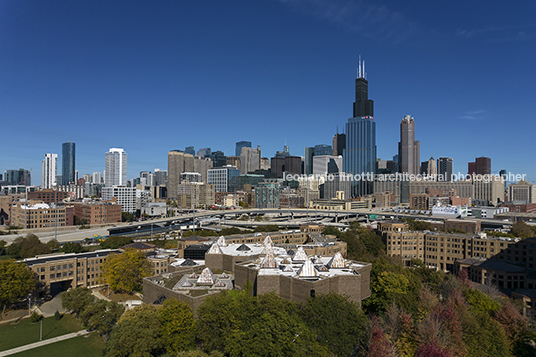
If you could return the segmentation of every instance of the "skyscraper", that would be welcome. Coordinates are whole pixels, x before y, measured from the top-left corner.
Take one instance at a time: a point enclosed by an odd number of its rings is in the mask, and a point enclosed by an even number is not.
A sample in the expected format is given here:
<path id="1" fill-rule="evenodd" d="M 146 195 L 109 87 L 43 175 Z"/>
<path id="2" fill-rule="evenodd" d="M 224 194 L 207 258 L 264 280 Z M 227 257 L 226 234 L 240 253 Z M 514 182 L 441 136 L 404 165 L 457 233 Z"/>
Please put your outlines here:
<path id="1" fill-rule="evenodd" d="M 415 125 L 414 118 L 408 115 L 406 115 L 402 120 L 400 126 L 400 139 L 398 151 L 399 152 L 398 157 L 399 161 L 398 165 L 400 172 L 417 175 L 419 173 L 420 151 L 420 142 L 415 140 Z"/>
<path id="2" fill-rule="evenodd" d="M 427 175 L 431 177 L 432 178 L 437 175 L 437 168 L 436 161 L 432 156 L 428 161 L 428 168 Z"/>
<path id="3" fill-rule="evenodd" d="M 453 167 L 453 159 L 449 157 L 439 157 L 437 161 L 438 172 L 439 176 L 438 180 L 441 181 L 452 181 Z"/>
<path id="4" fill-rule="evenodd" d="M 235 154 L 235 156 L 241 156 L 242 149 L 243 147 L 247 147 L 251 148 L 251 142 L 247 141 L 241 141 L 236 143 Z"/>
<path id="5" fill-rule="evenodd" d="M 333 156 L 338 156 L 343 154 L 343 151 L 345 147 L 346 141 L 346 134 L 342 133 L 341 134 L 337 133 L 336 133 L 333 138 Z"/>
<path id="6" fill-rule="evenodd" d="M 190 154 L 183 152 L 179 150 L 173 150 L 168 153 L 168 169 L 167 186 L 168 198 L 178 198 L 177 193 L 178 186 L 180 182 L 180 174 L 184 172 L 194 172 L 194 156 Z"/>
<path id="7" fill-rule="evenodd" d="M 368 99 L 368 81 L 366 80 L 365 65 L 360 58 L 357 76 L 355 83 L 355 101 L 353 107 L 353 118 L 349 118 L 346 127 L 346 144 L 343 153 L 343 172 L 353 175 L 351 194 L 353 198 L 372 193 L 373 176 L 375 172 L 376 155 L 376 140 L 375 123 L 373 119 L 373 101 Z"/>
<path id="8" fill-rule="evenodd" d="M 304 150 L 304 173 L 307 175 L 312 175 L 313 169 L 313 167 L 314 147 L 305 147 Z"/>
<path id="9" fill-rule="evenodd" d="M 491 159 L 487 157 L 480 157 L 475 159 L 476 173 L 478 175 L 490 175 L 491 173 Z"/>
<path id="10" fill-rule="evenodd" d="M 75 144 L 69 141 L 62 144 L 62 184 L 67 185 L 72 182 L 75 182 Z"/>
<path id="11" fill-rule="evenodd" d="M 118 186 L 126 186 L 127 182 L 127 156 L 126 152 L 122 149 L 118 148 L 112 148 L 107 152 L 105 154 L 105 168 L 106 172 L 105 179 L 105 187 Z"/>
<path id="12" fill-rule="evenodd" d="M 44 158 L 42 162 L 42 171 L 41 184 L 42 188 L 49 189 L 56 185 L 57 167 L 57 154 L 47 153 Z"/>

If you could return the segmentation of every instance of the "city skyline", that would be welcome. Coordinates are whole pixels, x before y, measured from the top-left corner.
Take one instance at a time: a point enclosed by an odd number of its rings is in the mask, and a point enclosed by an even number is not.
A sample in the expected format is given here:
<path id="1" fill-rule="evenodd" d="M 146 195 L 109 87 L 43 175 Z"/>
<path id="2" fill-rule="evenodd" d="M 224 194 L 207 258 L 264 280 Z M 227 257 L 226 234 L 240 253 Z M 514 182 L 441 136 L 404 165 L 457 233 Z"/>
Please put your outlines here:
<path id="1" fill-rule="evenodd" d="M 61 153 L 61 144 L 69 140 L 76 144 L 76 168 L 81 176 L 105 169 L 101 154 L 111 147 L 122 147 L 129 155 L 129 180 L 146 170 L 167 169 L 167 152 L 189 146 L 221 150 L 230 156 L 239 140 L 262 146 L 262 157 L 271 157 L 287 143 L 292 155 L 303 156 L 305 147 L 332 143 L 332 137 L 353 113 L 349 106 L 359 55 L 366 59 L 370 98 L 374 98 L 378 158 L 389 161 L 398 151 L 400 117 L 410 115 L 416 119 L 422 157 L 453 157 L 454 172 L 465 172 L 475 157 L 491 157 L 493 174 L 502 169 L 516 173 L 526 173 L 530 182 L 536 180 L 536 169 L 528 165 L 531 139 L 536 124 L 528 118 L 536 109 L 531 98 L 536 91 L 533 83 L 536 33 L 531 21 L 536 11 L 535 3 L 523 2 L 515 8 L 496 1 L 486 7 L 452 1 L 438 12 L 431 4 L 408 5 L 395 2 L 320 1 L 310 4 L 300 1 L 176 3 L 74 2 L 67 4 L 45 4 L 36 1 L 0 2 L 0 48 L 9 55 L 0 57 L 2 73 L 0 104 L 3 129 L 1 171 L 23 169 L 32 170 L 33 184 L 39 184 L 41 161 L 46 153 Z"/>

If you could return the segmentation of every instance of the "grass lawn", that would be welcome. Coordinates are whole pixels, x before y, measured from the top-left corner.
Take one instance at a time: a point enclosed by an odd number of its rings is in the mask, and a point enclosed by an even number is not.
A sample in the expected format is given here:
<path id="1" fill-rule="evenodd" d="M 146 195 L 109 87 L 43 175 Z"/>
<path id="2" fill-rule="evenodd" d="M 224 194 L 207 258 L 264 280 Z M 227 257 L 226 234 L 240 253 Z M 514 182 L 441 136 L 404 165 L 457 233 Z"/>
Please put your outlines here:
<path id="1" fill-rule="evenodd" d="M 108 291 L 107 289 L 103 289 L 99 291 L 99 292 L 111 300 L 117 302 L 125 302 L 129 300 L 140 300 L 140 297 L 134 294 L 131 294 L 123 292 L 111 292 L 109 296 L 108 295 Z"/>
<path id="2" fill-rule="evenodd" d="M 6 350 L 39 341 L 40 333 L 40 323 L 31 323 L 29 319 L 23 319 L 16 323 L 6 323 L 0 325 L 0 351 Z M 72 315 L 64 315 L 62 319 L 58 321 L 54 320 L 54 317 L 50 317 L 43 320 L 43 340 L 50 338 L 55 337 L 73 332 L 79 331 L 83 329 L 79 321 L 77 321 Z"/>
<path id="3" fill-rule="evenodd" d="M 88 357 L 99 357 L 104 355 L 105 344 L 102 338 L 95 332 L 87 335 L 53 343 L 48 345 L 11 355 L 14 357 L 31 357 L 35 356 L 44 357 L 61 357 L 65 356 Z"/>

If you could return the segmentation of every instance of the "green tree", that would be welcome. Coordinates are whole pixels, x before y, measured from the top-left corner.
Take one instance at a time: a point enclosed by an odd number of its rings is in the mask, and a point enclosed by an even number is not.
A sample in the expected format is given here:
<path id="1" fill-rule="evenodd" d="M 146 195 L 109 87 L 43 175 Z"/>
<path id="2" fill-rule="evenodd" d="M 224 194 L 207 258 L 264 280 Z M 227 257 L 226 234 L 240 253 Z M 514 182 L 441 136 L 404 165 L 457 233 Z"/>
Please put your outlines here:
<path id="1" fill-rule="evenodd" d="M 528 225 L 524 222 L 517 222 L 512 225 L 511 233 L 516 237 L 524 238 L 528 238 L 536 236 L 536 232 L 533 227 L 532 227 Z"/>
<path id="2" fill-rule="evenodd" d="M 138 251 L 132 248 L 127 248 L 124 253 L 116 254 L 110 254 L 102 264 L 101 267 L 101 275 L 113 291 L 121 290 L 129 292 L 136 291 L 140 291 L 142 286 L 142 278 L 152 275 L 152 267 L 150 263 L 143 252 Z"/>
<path id="3" fill-rule="evenodd" d="M 367 319 L 364 313 L 357 304 L 351 301 L 347 297 L 332 293 L 330 294 L 317 296 L 314 298 L 310 298 L 304 303 L 300 305 L 299 313 L 302 319 L 315 336 L 318 342 L 336 356 L 349 356 L 361 339 Z"/>
<path id="4" fill-rule="evenodd" d="M 8 254 L 16 257 L 23 258 L 33 257 L 37 255 L 50 253 L 51 251 L 50 247 L 40 241 L 38 237 L 32 234 L 29 234 L 25 237 L 19 237 L 14 240 L 7 250 Z"/>
<path id="5" fill-rule="evenodd" d="M 94 303 L 86 307 L 81 314 L 80 318 L 82 322 L 88 330 L 96 330 L 106 340 L 113 329 L 119 320 L 125 309 L 124 306 L 114 301 L 99 300 Z"/>
<path id="6" fill-rule="evenodd" d="M 122 212 L 122 222 L 130 222 L 134 221 L 135 217 L 132 213 L 126 212 Z"/>
<path id="7" fill-rule="evenodd" d="M 282 299 L 274 294 L 269 294 L 253 297 L 247 291 L 235 291 L 231 292 L 224 292 L 218 296 L 209 298 L 203 303 L 197 311 L 198 319 L 198 336 L 205 351 L 218 350 L 232 356 L 279 356 L 296 355 L 300 356 L 311 355 L 327 355 L 327 350 L 316 342 L 315 338 L 298 314 L 296 304 Z"/>
<path id="8" fill-rule="evenodd" d="M 4 240 L 0 240 L 0 255 L 1 255 L 5 254 L 7 245 L 7 242 Z"/>
<path id="9" fill-rule="evenodd" d="M 175 353 L 186 350 L 192 349 L 195 345 L 196 330 L 194 317 L 189 306 L 188 305 L 177 300 L 166 300 L 159 312 L 159 318 L 162 326 L 161 335 L 167 351 L 171 353 Z"/>
<path id="10" fill-rule="evenodd" d="M 482 292 L 478 290 L 474 289 L 469 289 L 464 292 L 465 298 L 467 302 L 471 307 L 477 311 L 486 313 L 491 314 L 501 308 L 501 305 Z"/>
<path id="11" fill-rule="evenodd" d="M 111 333 L 106 348 L 106 355 L 112 357 L 147 357 L 159 355 L 164 351 L 164 344 L 160 334 L 161 328 L 161 324 L 157 310 L 153 305 L 144 305 L 125 312 L 120 319 L 117 325 Z"/>
<path id="12" fill-rule="evenodd" d="M 254 228 L 254 232 L 277 232 L 279 231 L 279 227 L 277 225 L 273 224 L 269 225 L 261 226 L 258 226 Z"/>
<path id="13" fill-rule="evenodd" d="M 375 279 L 371 279 L 371 297 L 363 302 L 364 304 L 370 312 L 374 312 L 376 313 L 385 311 L 389 305 L 391 305 L 393 301 L 400 304 L 410 290 L 410 281 L 406 275 L 388 271 L 382 271 Z"/>
<path id="14" fill-rule="evenodd" d="M 23 263 L 19 263 L 12 260 L 0 260 L 0 302 L 3 306 L 3 311 L 5 311 L 6 306 L 14 303 L 26 297 L 28 293 L 34 289 L 36 282 L 33 272 Z"/>
<path id="15" fill-rule="evenodd" d="M 78 316 L 82 314 L 86 308 L 94 303 L 95 299 L 90 289 L 83 287 L 79 287 L 66 291 L 61 294 L 62 304 L 63 308 L 68 311 L 71 311 Z"/>
<path id="16" fill-rule="evenodd" d="M 60 251 L 67 253 L 80 253 L 88 251 L 88 249 L 84 247 L 79 243 L 78 243 L 69 242 L 65 243 L 61 246 Z"/>
<path id="17" fill-rule="evenodd" d="M 101 242 L 100 245 L 103 249 L 117 249 L 125 245 L 129 244 L 133 242 L 132 238 L 121 236 L 111 236 L 106 239 L 106 240 Z"/>

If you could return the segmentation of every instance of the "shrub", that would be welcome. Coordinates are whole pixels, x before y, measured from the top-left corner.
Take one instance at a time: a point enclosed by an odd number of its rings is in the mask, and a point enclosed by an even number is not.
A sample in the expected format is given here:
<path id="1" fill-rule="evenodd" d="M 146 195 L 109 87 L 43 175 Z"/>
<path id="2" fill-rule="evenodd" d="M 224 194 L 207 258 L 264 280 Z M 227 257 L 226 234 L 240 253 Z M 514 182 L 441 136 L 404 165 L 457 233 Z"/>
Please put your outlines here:
<path id="1" fill-rule="evenodd" d="M 33 312 L 30 317 L 30 321 L 33 323 L 39 322 L 41 319 L 42 317 L 43 316 L 36 311 L 33 311 Z"/>

